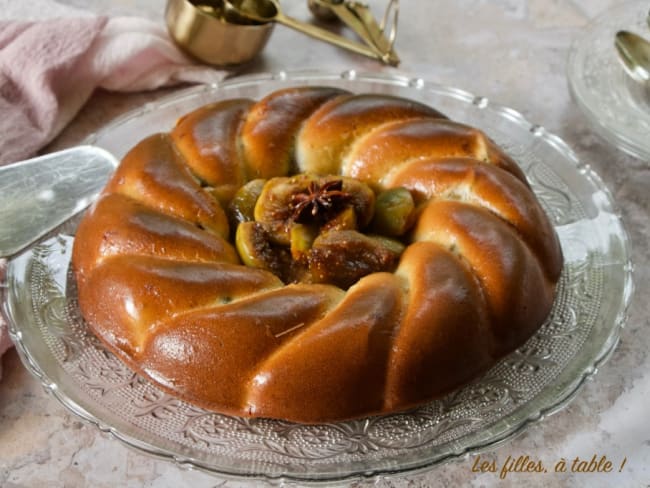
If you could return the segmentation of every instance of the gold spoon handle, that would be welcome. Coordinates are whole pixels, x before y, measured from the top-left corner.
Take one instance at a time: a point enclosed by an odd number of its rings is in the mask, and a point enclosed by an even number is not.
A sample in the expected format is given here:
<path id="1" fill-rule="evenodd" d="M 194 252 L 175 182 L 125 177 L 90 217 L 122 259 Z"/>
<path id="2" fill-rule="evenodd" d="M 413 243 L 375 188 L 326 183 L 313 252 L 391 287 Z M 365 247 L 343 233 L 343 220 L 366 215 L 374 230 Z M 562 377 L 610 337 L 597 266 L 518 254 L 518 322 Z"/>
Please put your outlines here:
<path id="1" fill-rule="evenodd" d="M 306 24 L 290 17 L 279 11 L 274 20 L 290 28 L 315 38 L 335 45 L 353 52 L 384 61 L 379 53 L 362 44 L 354 42 L 343 37 L 312 25 Z"/>
<path id="2" fill-rule="evenodd" d="M 378 25 L 369 9 L 368 5 L 352 0 L 338 2 L 331 0 L 315 0 L 320 5 L 329 7 L 342 21 L 356 32 L 364 41 L 368 45 L 374 50 L 383 56 L 391 56 L 394 60 L 394 64 L 399 64 L 399 59 L 393 49 L 397 29 L 398 11 L 398 0 L 390 0 L 386 9 L 381 25 Z M 388 38 L 385 35 L 386 27 L 390 19 L 391 23 Z"/>

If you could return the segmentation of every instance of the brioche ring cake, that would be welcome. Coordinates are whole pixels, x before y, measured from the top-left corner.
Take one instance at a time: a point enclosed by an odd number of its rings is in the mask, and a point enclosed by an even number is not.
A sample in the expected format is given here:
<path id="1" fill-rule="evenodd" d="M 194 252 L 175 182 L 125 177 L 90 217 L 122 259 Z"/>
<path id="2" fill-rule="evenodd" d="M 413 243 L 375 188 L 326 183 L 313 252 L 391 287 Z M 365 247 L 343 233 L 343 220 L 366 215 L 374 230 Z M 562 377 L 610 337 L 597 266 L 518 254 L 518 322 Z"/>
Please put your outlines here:
<path id="1" fill-rule="evenodd" d="M 275 418 L 306 423 L 341 420 L 408 409 L 438 397 L 474 379 L 527 340 L 549 315 L 562 266 L 561 248 L 553 228 L 516 163 L 479 130 L 447 119 L 444 115 L 420 103 L 387 95 L 355 94 L 328 87 L 300 87 L 276 91 L 260 101 L 233 99 L 206 105 L 182 117 L 171 132 L 146 137 L 127 154 L 101 195 L 79 224 L 72 256 L 82 314 L 99 339 L 129 366 L 175 396 L 207 409 L 231 415 Z"/>

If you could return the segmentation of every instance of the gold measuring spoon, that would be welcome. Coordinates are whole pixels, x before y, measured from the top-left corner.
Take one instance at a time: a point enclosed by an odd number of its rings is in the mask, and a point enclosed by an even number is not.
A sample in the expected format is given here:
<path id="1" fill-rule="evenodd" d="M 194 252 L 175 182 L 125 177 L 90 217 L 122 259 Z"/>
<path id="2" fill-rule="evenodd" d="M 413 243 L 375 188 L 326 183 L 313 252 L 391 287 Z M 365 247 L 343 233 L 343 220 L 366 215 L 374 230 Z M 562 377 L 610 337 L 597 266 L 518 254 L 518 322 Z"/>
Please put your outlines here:
<path id="1" fill-rule="evenodd" d="M 277 0 L 223 0 L 224 12 L 224 17 L 227 22 L 241 24 L 253 22 L 258 23 L 267 23 L 276 22 L 320 40 L 333 44 L 337 46 L 381 61 L 395 66 L 399 61 L 394 55 L 386 55 L 377 49 L 350 40 L 346 38 L 312 25 L 303 23 L 284 14 Z"/>
<path id="2" fill-rule="evenodd" d="M 615 44 L 622 65 L 629 76 L 637 82 L 650 86 L 650 42 L 642 37 L 629 31 L 620 31 L 616 33 Z"/>
<path id="3" fill-rule="evenodd" d="M 396 38 L 399 7 L 398 0 L 389 0 L 382 22 L 378 25 L 367 4 L 352 0 L 309 0 L 309 8 L 317 18 L 329 20 L 338 18 L 348 26 L 381 56 L 387 64 L 395 65 L 399 64 L 399 58 L 393 50 L 393 46 Z M 388 37 L 385 36 L 386 27 L 390 20 L 390 28 Z"/>

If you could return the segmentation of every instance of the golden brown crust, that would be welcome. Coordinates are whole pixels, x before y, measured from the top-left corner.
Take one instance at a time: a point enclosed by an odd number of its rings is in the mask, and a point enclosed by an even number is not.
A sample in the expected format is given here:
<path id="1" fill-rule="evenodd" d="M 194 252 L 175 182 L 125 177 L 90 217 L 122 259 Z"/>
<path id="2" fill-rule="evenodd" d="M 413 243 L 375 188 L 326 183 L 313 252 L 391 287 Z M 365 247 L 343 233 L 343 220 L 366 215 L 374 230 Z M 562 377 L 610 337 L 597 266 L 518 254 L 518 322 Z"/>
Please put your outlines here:
<path id="1" fill-rule="evenodd" d="M 133 357 L 139 356 L 144 342 L 156 325 L 189 310 L 199 309 L 228 303 L 265 290 L 283 286 L 282 282 L 271 273 L 261 270 L 252 270 L 244 266 L 226 263 L 203 263 L 169 260 L 156 257 L 132 255 L 118 255 L 106 259 L 94 270 L 85 286 L 79 290 L 80 309 L 88 311 L 87 318 L 96 332 L 114 347 L 122 350 Z"/>
<path id="2" fill-rule="evenodd" d="M 214 103 L 202 107 L 182 117 L 170 134 L 172 139 L 188 166 L 196 176 L 212 187 L 220 188 L 225 200 L 231 198 L 235 191 L 245 183 L 245 171 L 240 162 L 240 156 L 238 150 L 238 135 L 245 116 L 254 102 L 246 99 L 233 99 Z"/>
<path id="3" fill-rule="evenodd" d="M 551 308 L 562 265 L 561 247 L 551 224 L 515 162 L 480 130 L 450 121 L 435 110 L 412 101 L 380 95 L 348 95 L 337 89 L 304 87 L 279 91 L 256 103 L 238 99 L 203 107 L 182 118 L 170 135 L 160 134 L 147 138 L 128 153 L 102 195 L 79 224 L 73 252 L 81 312 L 99 338 L 133 369 L 153 380 L 162 389 L 205 408 L 232 415 L 273 417 L 302 422 L 333 421 L 409 408 L 435 398 L 475 378 L 501 357 L 523 344 L 543 322 Z M 297 171 L 338 175 L 363 180 L 377 191 L 400 187 L 408 190 L 416 207 L 413 229 L 401 237 L 406 246 L 394 273 L 376 272 L 366 275 L 345 291 L 332 285 L 284 285 L 271 273 L 242 265 L 232 244 L 227 241 L 230 232 L 222 206 L 242 183 L 256 176 L 271 177 Z M 336 255 L 322 262 L 337 263 Z"/>
<path id="4" fill-rule="evenodd" d="M 172 142 L 168 134 L 155 134 L 138 143 L 124 158 L 103 193 L 118 193 L 126 195 L 156 210 L 194 223 L 223 237 L 227 237 L 229 232 L 227 219 L 223 210 L 217 201 L 204 191 L 186 166 Z"/>
<path id="5" fill-rule="evenodd" d="M 495 165 L 511 173 L 525 183 L 525 177 L 516 164 L 501 151 L 492 147 L 493 143 L 478 129 L 444 119 L 424 118 L 411 119 L 386 122 L 365 136 L 356 140 L 351 150 L 343 160 L 342 174 L 368 182 L 380 182 L 399 166 L 413 159 L 431 158 L 436 159 L 454 157 L 467 157 Z"/>
<path id="6" fill-rule="evenodd" d="M 374 273 L 363 278 L 347 292 L 344 299 L 322 319 L 301 330 L 293 339 L 277 349 L 258 367 L 252 379 L 246 402 L 252 415 L 297 419 L 309 417 L 312 422 L 323 422 L 382 410 L 388 353 L 391 346 L 391 336 L 400 319 L 403 299 L 401 287 L 395 275 L 384 273 Z"/>
<path id="7" fill-rule="evenodd" d="M 243 155 L 249 179 L 260 178 L 268 178 L 287 175 L 292 168 L 293 162 L 293 151 L 296 135 L 303 122 L 311 113 L 328 100 L 342 95 L 347 92 L 334 88 L 312 87 L 300 87 L 276 91 L 261 100 L 252 107 L 241 130 L 241 141 Z"/>
<path id="8" fill-rule="evenodd" d="M 296 153 L 299 167 L 302 172 L 321 174 L 339 174 L 341 170 L 341 161 L 354 141 L 377 126 L 389 121 L 394 121 L 423 116 L 445 118 L 441 113 L 427 106 L 414 101 L 386 95 L 368 94 L 340 96 L 324 104 L 305 122 L 299 135 Z"/>
<path id="9" fill-rule="evenodd" d="M 492 329 L 497 339 L 497 357 L 513 350 L 531 336 L 549 312 L 553 300 L 555 284 L 547 279 L 539 261 L 520 238 L 511 226 L 484 208 L 457 201 L 433 201 L 428 203 L 421 215 L 414 231 L 414 240 L 436 242 L 470 265 L 481 284 L 492 320 Z"/>
<path id="10" fill-rule="evenodd" d="M 83 283 L 93 270 L 97 266 L 106 258 L 117 255 L 134 255 L 160 257 L 178 261 L 221 262 L 238 263 L 239 259 L 232 245 L 220 236 L 209 233 L 193 224 L 151 209 L 121 194 L 108 194 L 100 198 L 89 211 L 78 227 L 73 252 L 73 260 L 78 278 Z"/>
<path id="11" fill-rule="evenodd" d="M 411 190 L 418 203 L 428 200 L 453 200 L 462 201 L 488 209 L 515 227 L 521 236 L 537 255 L 550 281 L 557 282 L 562 268 L 562 253 L 553 228 L 538 201 L 527 185 L 510 173 L 498 167 L 470 158 L 445 158 L 441 159 L 418 159 L 403 164 L 381 179 L 382 186 L 388 188 L 403 187 Z"/>
<path id="12" fill-rule="evenodd" d="M 427 242 L 416 242 L 410 246 L 404 254 L 396 274 L 404 279 L 407 284 L 410 296 L 418 298 L 410 301 L 394 338 L 389 360 L 384 405 L 385 410 L 405 409 L 467 382 L 485 370 L 493 361 L 494 338 L 490 329 L 483 296 L 480 285 L 469 268 L 452 254 L 435 243 Z"/>
<path id="13" fill-rule="evenodd" d="M 257 295 L 228 304 L 181 315 L 155 327 L 139 358 L 140 369 L 154 378 L 161 384 L 205 407 L 244 416 L 250 411 L 246 399 L 246 392 L 255 366 L 276 349 L 299 333 L 301 328 L 321 318 L 340 296 L 341 291 L 330 286 L 306 285 L 301 287 L 291 286 Z"/>

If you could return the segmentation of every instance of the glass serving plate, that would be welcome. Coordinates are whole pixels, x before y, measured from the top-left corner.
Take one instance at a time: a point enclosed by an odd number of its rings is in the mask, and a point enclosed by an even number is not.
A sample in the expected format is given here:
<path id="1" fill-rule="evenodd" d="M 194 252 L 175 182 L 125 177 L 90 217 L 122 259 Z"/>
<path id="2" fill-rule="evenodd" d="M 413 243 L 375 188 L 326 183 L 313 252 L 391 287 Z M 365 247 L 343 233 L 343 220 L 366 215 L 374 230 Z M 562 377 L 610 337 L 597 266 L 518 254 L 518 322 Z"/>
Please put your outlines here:
<path id="1" fill-rule="evenodd" d="M 46 238 L 9 262 L 3 308 L 21 359 L 46 388 L 70 410 L 133 448 L 194 468 L 206 470 L 223 476 L 296 483 L 348 481 L 427 469 L 440 463 L 491 447 L 522 431 L 526 426 L 563 407 L 616 346 L 633 287 L 628 240 L 609 193 L 588 164 L 581 162 L 564 142 L 541 127 L 527 122 L 520 113 L 466 92 L 417 79 L 345 71 L 341 74 L 299 72 L 239 78 L 216 85 L 195 88 L 145 106 L 107 126 L 88 140 L 120 157 L 134 144 L 152 132 L 169 130 L 179 116 L 207 102 L 234 97 L 258 98 L 274 90 L 295 85 L 331 85 L 357 92 L 374 92 L 409 97 L 434 106 L 456 120 L 482 128 L 520 163 L 558 231 L 566 263 L 552 313 L 533 338 L 472 384 L 428 405 L 403 413 L 321 425 L 302 425 L 276 420 L 238 418 L 207 412 L 168 395 L 124 366 L 89 333 L 79 313 L 74 279 L 70 271 L 70 254 L 78 216 L 63 224 Z"/>
<path id="2" fill-rule="evenodd" d="M 643 86 L 629 77 L 618 60 L 614 42 L 616 32 L 620 30 L 628 30 L 650 39 L 650 29 L 646 21 L 649 5 L 647 1 L 636 0 L 618 5 L 602 14 L 586 27 L 580 37 L 573 43 L 568 60 L 567 71 L 570 88 L 576 102 L 585 115 L 591 127 L 605 139 L 628 153 L 645 160 L 650 160 L 650 85 Z"/>

